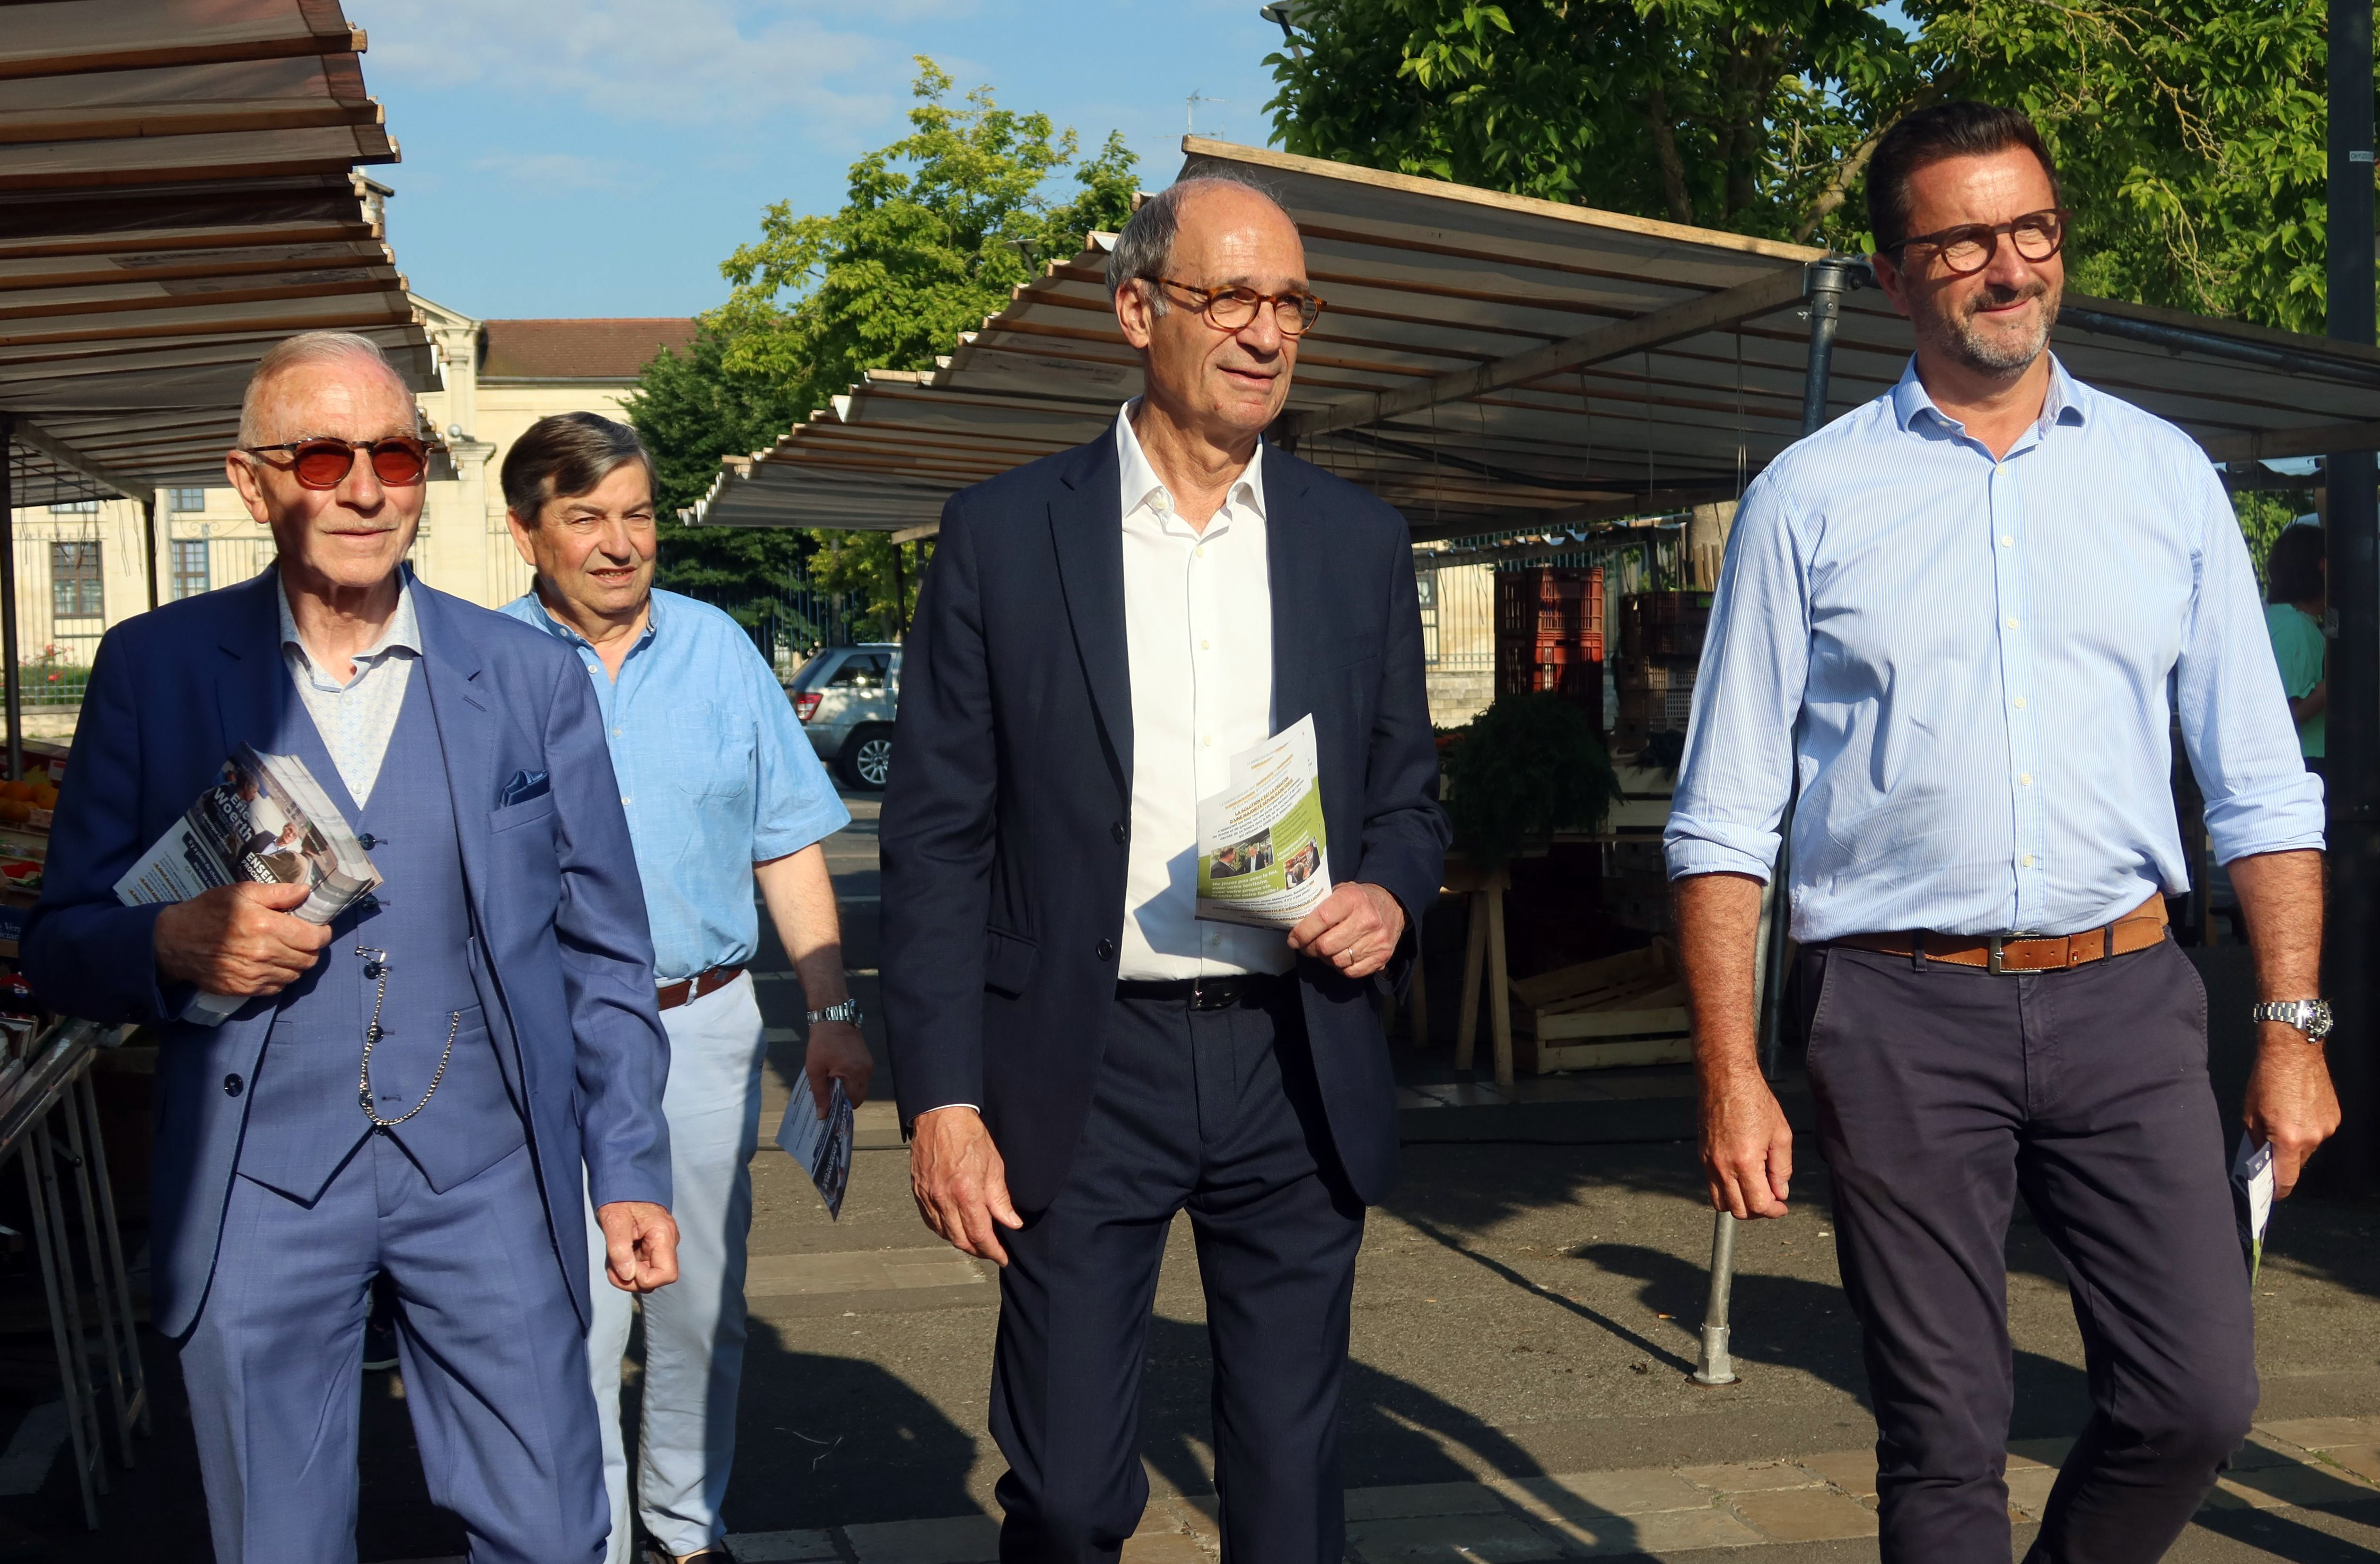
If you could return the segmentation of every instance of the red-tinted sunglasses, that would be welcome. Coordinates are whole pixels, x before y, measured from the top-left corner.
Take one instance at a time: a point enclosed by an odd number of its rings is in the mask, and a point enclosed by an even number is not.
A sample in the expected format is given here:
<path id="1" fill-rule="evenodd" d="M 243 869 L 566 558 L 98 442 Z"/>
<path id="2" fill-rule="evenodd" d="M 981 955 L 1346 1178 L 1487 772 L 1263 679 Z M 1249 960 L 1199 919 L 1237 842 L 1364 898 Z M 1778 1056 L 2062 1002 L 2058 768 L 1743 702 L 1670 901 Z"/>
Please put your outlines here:
<path id="1" fill-rule="evenodd" d="M 337 488 L 349 476 L 358 451 L 369 452 L 372 470 L 382 484 L 407 488 L 423 481 L 432 446 L 412 436 L 391 436 L 373 442 L 348 442 L 326 437 L 242 450 L 261 457 L 273 453 L 289 453 L 288 468 L 302 486 L 322 491 Z"/>

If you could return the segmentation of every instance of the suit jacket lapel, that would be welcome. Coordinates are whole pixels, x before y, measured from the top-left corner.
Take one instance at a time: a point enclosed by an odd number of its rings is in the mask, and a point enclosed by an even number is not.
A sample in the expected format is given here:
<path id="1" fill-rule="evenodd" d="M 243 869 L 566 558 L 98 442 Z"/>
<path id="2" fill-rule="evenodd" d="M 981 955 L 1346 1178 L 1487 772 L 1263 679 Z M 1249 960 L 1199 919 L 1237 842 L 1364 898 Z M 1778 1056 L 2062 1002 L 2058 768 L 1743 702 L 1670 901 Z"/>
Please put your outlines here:
<path id="1" fill-rule="evenodd" d="M 1133 736 L 1123 587 L 1120 473 L 1111 432 L 1082 448 L 1050 504 L 1050 526 L 1061 581 L 1077 652 L 1100 723 L 1109 740 L 1109 758 L 1119 786 L 1128 794 L 1133 762 Z"/>
<path id="2" fill-rule="evenodd" d="M 221 675 L 214 681 L 220 727 L 219 761 L 243 742 L 262 750 L 275 749 L 290 712 L 303 710 L 294 697 L 281 650 L 278 567 L 270 567 L 251 583 L 237 588 L 236 606 L 224 623 L 217 646 L 226 661 Z"/>
<path id="3" fill-rule="evenodd" d="M 1315 654 L 1311 639 L 1313 627 L 1320 622 L 1318 594 L 1331 574 L 1321 537 L 1312 516 L 1303 467 L 1269 447 L 1262 460 L 1267 505 L 1266 534 L 1271 622 L 1273 728 L 1279 733 L 1310 710 L 1308 678 Z"/>
<path id="4" fill-rule="evenodd" d="M 484 666 L 473 644 L 460 634 L 444 600 L 417 581 L 411 587 L 423 647 L 420 663 L 442 749 L 468 891 L 481 925 L 485 926 L 486 866 L 492 849 L 489 818 L 497 799 L 501 741 L 497 720 L 480 684 Z"/>

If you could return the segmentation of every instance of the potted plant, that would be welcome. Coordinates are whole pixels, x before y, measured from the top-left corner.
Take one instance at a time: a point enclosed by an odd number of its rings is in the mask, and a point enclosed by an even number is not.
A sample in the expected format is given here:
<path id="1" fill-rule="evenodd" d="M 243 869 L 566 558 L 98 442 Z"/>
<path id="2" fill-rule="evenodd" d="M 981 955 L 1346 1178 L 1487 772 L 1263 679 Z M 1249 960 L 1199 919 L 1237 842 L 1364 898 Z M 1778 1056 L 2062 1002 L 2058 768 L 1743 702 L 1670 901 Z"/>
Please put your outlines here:
<path id="1" fill-rule="evenodd" d="M 1491 872 L 1524 852 L 1544 845 L 1557 830 L 1594 831 L 1603 824 L 1621 791 L 1596 725 L 1580 705 L 1559 694 L 1546 692 L 1502 696 L 1441 749 L 1446 806 L 1452 828 L 1454 851 Z"/>

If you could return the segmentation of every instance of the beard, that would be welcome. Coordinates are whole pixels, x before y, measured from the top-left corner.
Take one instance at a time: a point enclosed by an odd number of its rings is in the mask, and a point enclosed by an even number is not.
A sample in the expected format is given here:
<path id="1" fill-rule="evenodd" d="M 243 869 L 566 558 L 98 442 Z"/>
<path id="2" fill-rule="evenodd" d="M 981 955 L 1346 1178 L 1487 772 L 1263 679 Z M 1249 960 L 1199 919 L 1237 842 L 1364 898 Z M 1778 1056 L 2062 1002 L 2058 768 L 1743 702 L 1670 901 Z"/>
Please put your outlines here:
<path id="1" fill-rule="evenodd" d="M 1928 335 L 1968 368 L 1991 375 L 2014 375 L 2027 369 L 2045 350 L 2058 313 L 2059 296 L 2047 283 L 2037 280 L 2025 287 L 2014 288 L 1988 285 L 1954 311 L 1935 316 Z M 1984 309 L 2000 308 L 2032 297 L 2042 301 L 2036 324 L 2020 332 L 1979 326 L 1977 318 Z"/>

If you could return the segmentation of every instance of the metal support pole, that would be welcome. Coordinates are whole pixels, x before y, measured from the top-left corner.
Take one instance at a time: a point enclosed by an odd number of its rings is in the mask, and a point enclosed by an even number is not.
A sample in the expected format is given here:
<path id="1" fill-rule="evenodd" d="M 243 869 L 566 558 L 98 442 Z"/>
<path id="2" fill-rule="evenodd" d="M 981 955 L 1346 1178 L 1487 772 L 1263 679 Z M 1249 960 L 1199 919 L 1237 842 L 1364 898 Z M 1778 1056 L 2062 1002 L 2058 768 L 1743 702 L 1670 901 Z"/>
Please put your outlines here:
<path id="1" fill-rule="evenodd" d="M 1710 1288 L 1705 1320 L 1701 1329 L 1699 1361 L 1692 1377 L 1697 1383 L 1708 1386 L 1734 1384 L 1738 1379 L 1730 1356 L 1729 1322 L 1736 1220 L 1729 1212 L 1717 1213 L 1713 1240 Z"/>
<path id="2" fill-rule="evenodd" d="M 138 1465 L 132 1440 L 138 1410 L 132 1370 L 125 1360 L 128 1351 L 137 1353 L 137 1343 L 121 1341 L 115 1328 L 119 1310 L 114 1289 L 115 1277 L 109 1267 L 84 1134 L 83 1119 L 74 1080 L 65 1085 L 59 1101 L 66 1130 L 66 1146 L 54 1148 L 67 1166 L 73 1181 L 91 1275 L 93 1305 L 122 1461 L 128 1470 Z"/>
<path id="3" fill-rule="evenodd" d="M 0 412 L 0 676 L 5 676 L 5 697 L 0 697 L 0 705 L 5 705 L 7 779 L 22 777 L 22 718 L 18 649 L 17 575 L 15 547 L 12 445 L 13 419 Z"/>
<path id="4" fill-rule="evenodd" d="M 2373 1058 L 2380 1011 L 2373 967 L 2380 952 L 2380 490 L 2372 452 L 2331 454 L 2326 462 L 2329 624 L 2327 767 L 2330 890 L 2325 957 L 2325 988 L 2339 1016 L 2329 1054 L 2345 1118 L 2334 1147 L 2311 1164 L 2313 1175 L 2325 1184 L 2368 1191 L 2380 1182 L 2380 1147 L 2375 1147 L 2374 1115 L 2380 1110 L 2380 1075 Z M 2329 0 L 2328 12 L 2329 161 L 2328 165 L 2327 335 L 2368 346 L 2375 340 L 2373 6 L 2370 0 Z"/>
<path id="5" fill-rule="evenodd" d="M 1779 847 L 1765 897 L 1767 925 L 1756 976 L 1758 1049 L 1763 1073 L 1773 1080 L 1779 1070 L 1781 1047 L 1781 999 L 1790 928 L 1790 847 L 1796 796 L 1791 791 L 1779 822 Z M 1839 324 L 1841 295 L 1858 283 L 1853 261 L 1830 256 L 1811 264 L 1807 271 L 1809 336 L 1802 432 L 1806 439 L 1826 424 L 1833 346 Z M 1716 1212 L 1707 1303 L 1694 1382 L 1716 1386 L 1737 1381 L 1728 1346 L 1736 1221 L 1728 1211 Z"/>
<path id="6" fill-rule="evenodd" d="M 148 606 L 153 612 L 160 604 L 160 578 L 159 542 L 157 532 L 157 506 L 153 490 L 150 498 L 141 502 L 147 564 L 146 577 Z"/>
<path id="7" fill-rule="evenodd" d="M 119 1312 L 115 1323 L 126 1346 L 134 1430 L 146 1437 L 152 1431 L 153 1419 L 145 1384 L 145 1368 L 140 1354 L 140 1342 L 119 1222 L 113 1197 L 108 1161 L 91 1067 L 86 1063 L 68 1090 L 69 1113 L 79 1111 L 86 1124 L 103 1244 L 98 1259 L 112 1278 Z"/>
<path id="8" fill-rule="evenodd" d="M 19 1144 L 18 1153 L 25 1173 L 29 1204 L 62 1381 L 61 1389 L 88 1530 L 98 1530 L 97 1493 L 105 1491 L 99 1425 L 76 1299 L 76 1288 L 62 1220 L 57 1218 L 55 1202 L 55 1177 L 50 1163 L 50 1144 L 45 1129 L 38 1120 Z"/>

